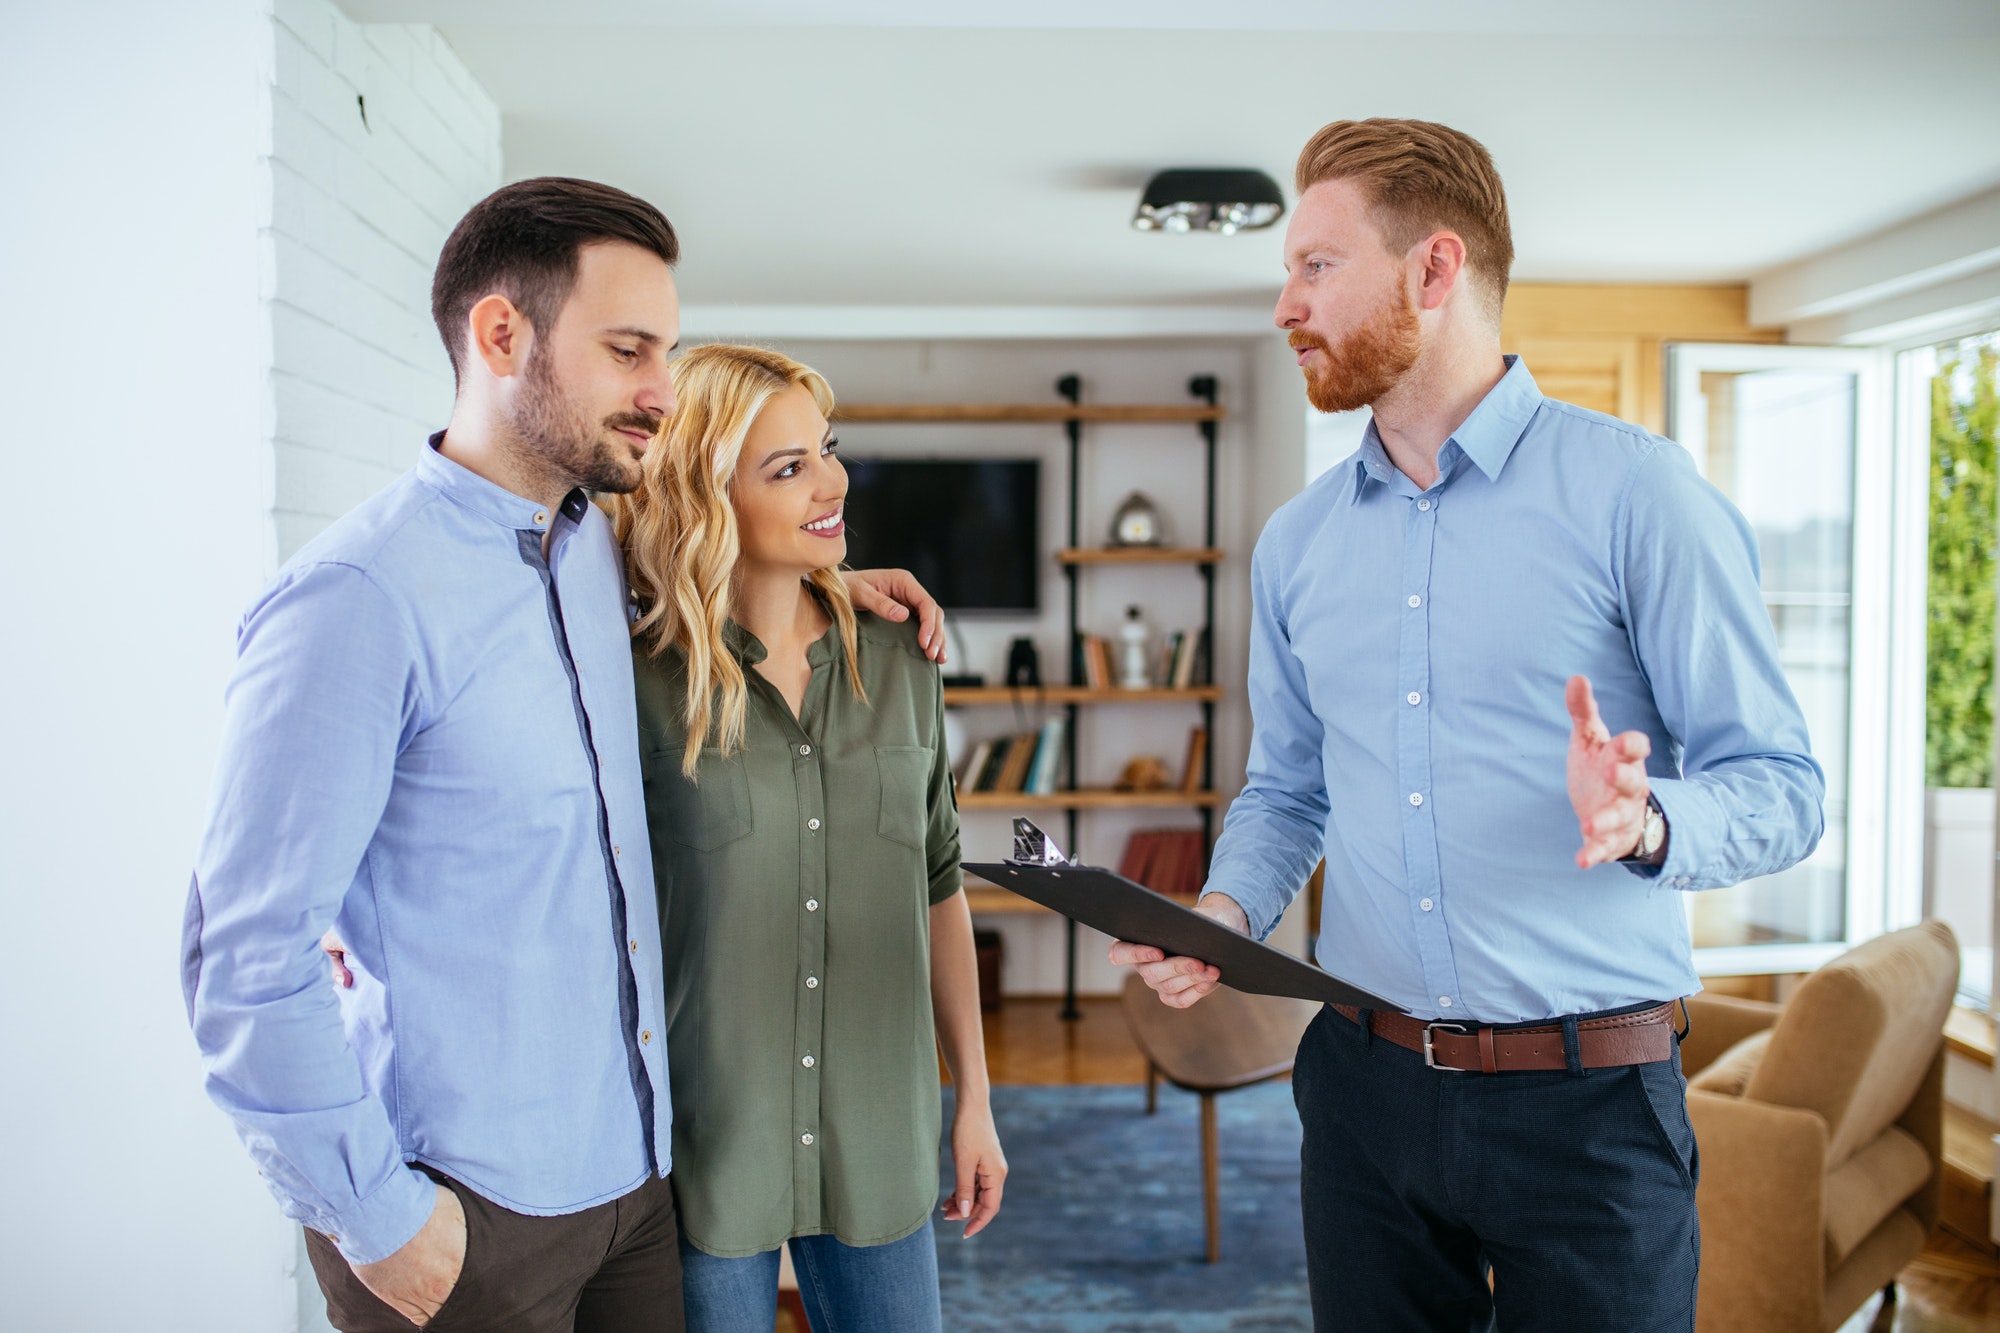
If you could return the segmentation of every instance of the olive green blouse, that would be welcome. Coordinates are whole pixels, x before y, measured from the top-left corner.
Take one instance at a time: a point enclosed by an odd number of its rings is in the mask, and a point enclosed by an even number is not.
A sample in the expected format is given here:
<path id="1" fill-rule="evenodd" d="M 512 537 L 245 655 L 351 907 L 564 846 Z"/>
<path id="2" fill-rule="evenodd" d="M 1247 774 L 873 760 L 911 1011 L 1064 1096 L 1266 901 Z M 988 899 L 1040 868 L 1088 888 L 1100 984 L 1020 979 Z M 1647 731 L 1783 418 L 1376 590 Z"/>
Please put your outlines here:
<path id="1" fill-rule="evenodd" d="M 745 747 L 727 759 L 709 747 L 692 785 L 682 776 L 684 660 L 676 649 L 659 659 L 635 650 L 641 752 L 663 940 L 669 1061 L 674 1105 L 673 1170 L 683 1235 L 704 1252 L 733 1258 L 769 1251 L 793 1236 L 828 1234 L 857 1247 L 895 1241 L 921 1228 L 938 1198 L 939 1082 L 930 988 L 928 908 L 961 888 L 959 819 L 944 747 L 940 677 L 917 644 L 917 627 L 858 614 L 858 655 L 868 703 L 853 695 L 837 628 L 808 649 L 811 678 L 797 719 L 774 686 L 751 668 L 767 655 L 757 639 L 731 623 L 727 638 L 749 681 Z"/>

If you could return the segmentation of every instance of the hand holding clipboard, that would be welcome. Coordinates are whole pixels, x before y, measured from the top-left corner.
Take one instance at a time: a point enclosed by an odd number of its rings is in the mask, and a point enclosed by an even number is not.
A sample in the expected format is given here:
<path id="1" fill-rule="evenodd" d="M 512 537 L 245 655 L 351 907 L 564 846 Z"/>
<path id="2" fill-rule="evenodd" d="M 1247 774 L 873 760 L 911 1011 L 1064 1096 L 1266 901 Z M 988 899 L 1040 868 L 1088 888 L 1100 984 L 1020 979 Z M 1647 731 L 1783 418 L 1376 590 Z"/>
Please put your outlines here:
<path id="1" fill-rule="evenodd" d="M 1079 865 L 1064 859 L 1049 838 L 1027 819 L 1015 819 L 1015 857 L 1001 863 L 967 863 L 965 869 L 1123 942 L 1114 949 L 1113 961 L 1120 961 L 1119 950 L 1137 946 L 1137 954 L 1150 958 L 1149 950 L 1157 950 L 1163 961 L 1182 968 L 1180 960 L 1197 961 L 1209 971 L 1178 973 L 1197 977 L 1198 991 L 1182 1002 L 1177 997 L 1197 988 L 1184 985 L 1162 1000 L 1179 1008 L 1193 1003 L 1219 983 L 1249 993 L 1287 996 L 1366 1008 L 1399 1011 L 1398 1007 L 1290 954 L 1264 944 L 1207 913 L 1195 911 L 1105 869 Z"/>

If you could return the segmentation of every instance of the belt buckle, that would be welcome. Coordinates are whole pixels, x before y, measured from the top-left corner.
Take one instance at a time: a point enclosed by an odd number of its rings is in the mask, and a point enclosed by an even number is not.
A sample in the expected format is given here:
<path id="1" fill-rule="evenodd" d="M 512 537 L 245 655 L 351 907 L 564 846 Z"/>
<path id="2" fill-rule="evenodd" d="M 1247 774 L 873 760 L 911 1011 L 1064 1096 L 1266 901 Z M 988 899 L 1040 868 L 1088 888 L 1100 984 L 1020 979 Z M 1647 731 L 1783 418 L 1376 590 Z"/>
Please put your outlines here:
<path id="1" fill-rule="evenodd" d="M 1435 1029 L 1442 1028 L 1448 1029 L 1460 1035 L 1471 1035 L 1472 1029 L 1463 1023 L 1441 1020 L 1428 1022 L 1424 1025 L 1422 1053 L 1426 1067 L 1447 1072 L 1469 1072 L 1453 1066 L 1441 1065 L 1435 1060 L 1433 1045 L 1433 1033 Z"/>

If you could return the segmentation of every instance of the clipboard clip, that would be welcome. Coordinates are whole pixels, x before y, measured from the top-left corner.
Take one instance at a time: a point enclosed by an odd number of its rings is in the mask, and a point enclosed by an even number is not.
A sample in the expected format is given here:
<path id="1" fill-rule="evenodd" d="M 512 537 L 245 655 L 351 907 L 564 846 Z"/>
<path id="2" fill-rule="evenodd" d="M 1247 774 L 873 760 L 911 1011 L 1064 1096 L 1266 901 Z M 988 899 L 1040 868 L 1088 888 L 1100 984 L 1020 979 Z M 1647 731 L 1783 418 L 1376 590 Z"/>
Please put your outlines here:
<path id="1" fill-rule="evenodd" d="M 1053 839 L 1025 817 L 1013 820 L 1014 836 L 1013 854 L 1008 858 L 1009 864 L 1039 866 L 1063 866 L 1074 864 L 1073 860 L 1064 856 Z"/>

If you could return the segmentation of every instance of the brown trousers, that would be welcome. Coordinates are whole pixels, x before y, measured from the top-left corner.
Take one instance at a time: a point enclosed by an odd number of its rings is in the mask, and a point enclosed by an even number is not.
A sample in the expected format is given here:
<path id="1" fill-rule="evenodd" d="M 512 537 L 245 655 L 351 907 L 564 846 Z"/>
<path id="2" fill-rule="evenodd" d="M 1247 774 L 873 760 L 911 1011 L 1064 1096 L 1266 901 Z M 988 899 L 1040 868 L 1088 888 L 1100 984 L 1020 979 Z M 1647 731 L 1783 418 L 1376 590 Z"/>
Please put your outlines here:
<path id="1" fill-rule="evenodd" d="M 549 1217 L 523 1215 L 507 1210 L 434 1171 L 427 1171 L 460 1198 L 468 1225 L 465 1262 L 456 1286 L 425 1329 L 435 1333 L 683 1333 L 684 1323 L 677 1217 L 669 1182 L 654 1178 L 619 1199 L 572 1214 Z M 366 1289 L 328 1238 L 307 1228 L 308 1253 L 327 1303 L 329 1320 L 342 1333 L 406 1333 L 415 1325 Z"/>

